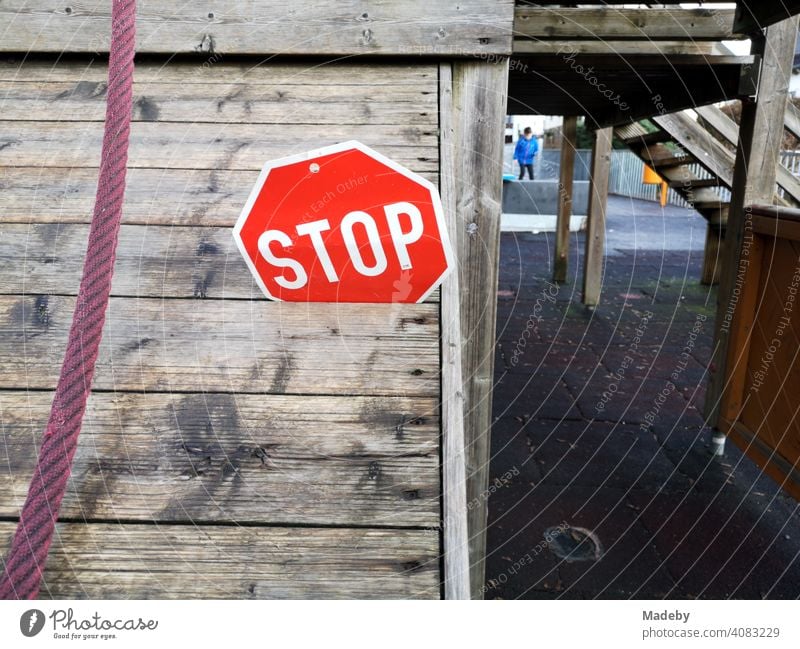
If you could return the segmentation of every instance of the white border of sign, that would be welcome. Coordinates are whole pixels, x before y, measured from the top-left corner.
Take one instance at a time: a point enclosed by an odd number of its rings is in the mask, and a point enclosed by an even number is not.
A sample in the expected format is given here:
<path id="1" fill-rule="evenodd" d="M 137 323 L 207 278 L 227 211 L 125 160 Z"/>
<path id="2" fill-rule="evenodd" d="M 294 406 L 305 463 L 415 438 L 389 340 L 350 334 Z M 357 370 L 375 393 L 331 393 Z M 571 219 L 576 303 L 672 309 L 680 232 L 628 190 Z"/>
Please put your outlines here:
<path id="1" fill-rule="evenodd" d="M 344 142 L 298 154 L 268 161 L 262 169 L 256 183 L 247 200 L 233 229 L 233 236 L 239 250 L 253 276 L 266 297 L 272 300 L 281 301 L 281 299 L 271 295 L 258 273 L 243 244 L 240 233 L 248 216 L 258 197 L 271 170 L 280 167 L 354 149 L 362 152 L 424 187 L 429 191 L 444 250 L 447 266 L 445 270 L 426 293 L 420 297 L 417 303 L 425 301 L 455 267 L 454 256 L 444 217 L 444 213 L 439 192 L 432 183 L 385 156 L 356 140 Z"/>

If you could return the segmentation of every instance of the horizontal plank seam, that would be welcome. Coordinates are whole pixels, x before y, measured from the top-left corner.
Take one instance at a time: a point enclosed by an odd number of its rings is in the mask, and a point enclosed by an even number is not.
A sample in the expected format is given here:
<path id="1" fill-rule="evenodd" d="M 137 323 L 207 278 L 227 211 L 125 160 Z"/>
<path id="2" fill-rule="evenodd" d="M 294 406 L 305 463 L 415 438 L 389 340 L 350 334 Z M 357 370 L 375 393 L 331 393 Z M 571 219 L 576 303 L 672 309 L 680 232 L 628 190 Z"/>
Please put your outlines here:
<path id="1" fill-rule="evenodd" d="M 344 398 L 359 397 L 379 398 L 383 397 L 390 398 L 404 397 L 409 398 L 435 398 L 439 396 L 438 385 L 436 390 L 425 392 L 409 392 L 405 389 L 401 392 L 372 393 L 336 391 L 328 393 L 306 392 L 278 392 L 264 391 L 252 392 L 241 390 L 215 390 L 211 391 L 195 390 L 146 390 L 93 388 L 91 393 L 116 394 L 122 395 L 129 394 L 146 394 L 207 395 L 222 395 L 231 394 L 238 395 L 269 396 L 304 397 L 340 397 Z M 16 386 L 12 388 L 6 387 L 0 387 L 0 393 L 21 392 L 54 392 L 55 387 L 40 387 L 28 386 L 23 388 Z"/>
<path id="2" fill-rule="evenodd" d="M 195 520 L 182 521 L 178 520 L 91 518 L 90 519 L 67 517 L 59 517 L 58 523 L 68 524 L 95 525 L 133 525 L 153 527 L 159 526 L 202 527 L 260 528 L 276 528 L 331 529 L 398 530 L 427 531 L 440 529 L 440 525 L 425 526 L 421 525 L 410 525 L 406 526 L 398 525 L 362 524 L 350 523 L 346 524 L 302 523 L 284 523 L 244 521 Z M 0 523 L 17 523 L 19 518 L 0 515 Z"/>
<path id="3" fill-rule="evenodd" d="M 120 299 L 171 300 L 175 301 L 190 300 L 199 302 L 218 301 L 259 302 L 282 304 L 281 302 L 276 302 L 261 298 L 260 294 L 254 293 L 252 297 L 240 297 L 210 296 L 202 298 L 188 295 L 173 295 L 151 294 L 147 293 L 137 294 L 116 293 L 112 290 L 111 297 Z M 22 298 L 43 296 L 71 298 L 76 297 L 77 293 L 51 292 L 44 291 L 20 293 L 15 291 L 7 292 L 0 289 L 0 297 L 18 297 Z M 345 306 L 352 306 L 357 307 L 367 305 L 372 303 L 352 303 L 342 302 L 334 304 Z M 429 299 L 424 302 L 413 304 L 418 305 L 438 304 L 437 300 Z M 288 301 L 284 304 L 293 304 Z M 9 222 L 1 221 L 7 224 Z"/>

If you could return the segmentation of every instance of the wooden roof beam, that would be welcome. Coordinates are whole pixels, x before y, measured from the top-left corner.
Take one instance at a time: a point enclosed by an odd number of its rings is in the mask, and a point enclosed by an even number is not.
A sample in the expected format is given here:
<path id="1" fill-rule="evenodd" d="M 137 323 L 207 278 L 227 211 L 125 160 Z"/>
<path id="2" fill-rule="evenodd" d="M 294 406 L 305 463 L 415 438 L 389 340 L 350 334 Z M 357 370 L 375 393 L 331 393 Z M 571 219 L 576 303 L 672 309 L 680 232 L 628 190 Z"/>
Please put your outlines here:
<path id="1" fill-rule="evenodd" d="M 513 39 L 513 50 L 515 54 L 541 54 L 562 55 L 573 52 L 578 54 L 599 55 L 605 55 L 612 54 L 626 56 L 645 55 L 659 55 L 665 57 L 677 55 L 707 55 L 724 54 L 717 42 L 709 41 L 685 41 L 609 40 L 541 40 L 522 37 Z"/>
<path id="2" fill-rule="evenodd" d="M 745 38 L 733 29 L 735 13 L 734 9 L 685 9 L 681 8 L 647 9 L 582 8 L 529 6 L 516 6 L 515 11 L 514 31 L 516 39 L 553 40 L 575 40 L 606 41 L 610 40 L 657 41 L 716 41 Z"/>
<path id="3" fill-rule="evenodd" d="M 601 127 L 631 123 L 650 116 L 675 112 L 688 108 L 751 95 L 756 91 L 757 57 L 711 56 L 693 56 L 673 57 L 667 60 L 659 56 L 641 56 L 635 57 L 571 55 L 567 57 L 541 56 L 515 56 L 510 63 L 509 114 L 587 115 L 592 126 Z"/>
<path id="4" fill-rule="evenodd" d="M 758 32 L 771 25 L 800 13 L 800 0 L 738 0 L 733 29 L 738 33 L 747 35 Z"/>

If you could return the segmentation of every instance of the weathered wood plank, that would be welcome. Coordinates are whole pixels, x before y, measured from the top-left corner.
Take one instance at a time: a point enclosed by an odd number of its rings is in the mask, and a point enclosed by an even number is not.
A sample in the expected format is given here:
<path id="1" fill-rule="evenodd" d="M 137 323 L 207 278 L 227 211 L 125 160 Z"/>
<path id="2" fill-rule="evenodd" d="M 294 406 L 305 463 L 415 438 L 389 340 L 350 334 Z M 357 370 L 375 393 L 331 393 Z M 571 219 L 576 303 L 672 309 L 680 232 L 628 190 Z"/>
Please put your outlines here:
<path id="1" fill-rule="evenodd" d="M 495 63 L 475 61 L 454 63 L 452 78 L 452 116 L 442 118 L 442 128 L 453 129 L 441 146 L 451 148 L 447 153 L 455 183 L 454 189 L 456 228 L 453 237 L 459 262 L 461 301 L 462 369 L 465 380 L 465 434 L 467 446 L 467 485 L 470 569 L 470 586 L 473 598 L 482 599 L 486 540 L 487 500 L 493 381 L 502 182 L 503 121 L 506 105 L 508 81 L 508 59 Z"/>
<path id="2" fill-rule="evenodd" d="M 285 62 L 272 59 L 247 62 L 226 59 L 219 54 L 197 60 L 175 59 L 164 65 L 137 60 L 134 77 L 136 87 L 149 87 L 157 84 L 206 85 L 237 83 L 245 83 L 249 86 L 279 87 L 285 84 L 308 86 L 380 86 L 389 91 L 391 87 L 417 84 L 436 87 L 438 74 L 436 65 L 417 60 L 412 64 L 393 61 L 369 62 L 359 59 Z M 69 82 L 106 83 L 108 78 L 107 57 L 97 57 L 70 61 L 23 58 L 11 55 L 0 55 L 0 80 L 22 83 L 53 82 Z"/>
<path id="3" fill-rule="evenodd" d="M 313 394 L 387 394 L 434 396 L 439 394 L 439 332 L 438 305 L 370 305 L 287 303 L 258 301 L 175 300 L 111 298 L 94 384 L 95 389 L 160 391 Z M 54 389 L 74 306 L 74 297 L 44 296 L 0 297 L 0 389 Z"/>
<path id="4" fill-rule="evenodd" d="M 716 106 L 705 106 L 696 108 L 696 113 L 702 117 L 730 144 L 737 146 L 739 138 L 739 128 L 735 121 Z M 800 183 L 790 170 L 778 162 L 776 182 L 795 202 L 800 203 Z M 787 110 L 784 118 L 791 120 L 792 113 L 788 107 L 792 105 L 787 102 Z"/>
<path id="5" fill-rule="evenodd" d="M 578 54 L 594 54 L 605 55 L 609 54 L 624 55 L 659 55 L 663 56 L 684 55 L 712 55 L 720 53 L 715 43 L 710 41 L 701 41 L 625 40 L 571 40 L 567 39 L 551 40 L 534 40 L 527 38 L 514 36 L 513 49 L 514 54 L 549 54 L 553 55 Z M 512 59 L 511 68 L 525 64 Z"/>
<path id="6" fill-rule="evenodd" d="M 219 81 L 205 84 L 159 83 L 134 84 L 133 121 L 209 123 L 220 124 L 238 123 L 259 124 L 366 125 L 383 126 L 399 124 L 436 126 L 438 120 L 435 86 L 403 85 L 384 86 L 350 85 L 307 86 L 297 82 L 273 86 Z M 0 96 L 3 102 L 2 120 L 14 121 L 51 120 L 86 121 L 103 121 L 105 116 L 106 83 L 75 80 L 59 82 L 38 82 L 0 81 Z"/>
<path id="7" fill-rule="evenodd" d="M 113 296 L 250 299 L 260 299 L 261 293 L 240 255 L 229 228 L 197 227 L 134 226 L 123 225 L 120 230 L 112 288 Z M 52 223 L 46 224 L 5 223 L 2 230 L 3 244 L 0 248 L 0 294 L 12 295 L 41 294 L 73 295 L 77 293 L 89 229 L 89 225 Z M 426 301 L 437 302 L 440 296 L 436 290 Z"/>
<path id="8" fill-rule="evenodd" d="M 741 268 L 740 262 L 745 232 L 748 206 L 755 204 L 773 204 L 780 148 L 784 132 L 783 125 L 786 111 L 788 82 L 791 72 L 798 25 L 797 16 L 767 28 L 765 38 L 754 42 L 753 48 L 763 54 L 758 93 L 755 101 L 743 100 L 732 192 L 718 292 L 712 365 L 715 371 L 711 373 L 706 396 L 705 413 L 709 422 L 718 426 L 719 409 L 731 370 L 728 363 L 731 325 L 735 317 L 751 317 L 741 313 L 741 306 L 735 293 Z"/>
<path id="9" fill-rule="evenodd" d="M 576 139 L 577 127 L 577 116 L 566 116 L 563 120 L 560 165 L 560 178 L 558 188 L 557 218 L 553 267 L 553 281 L 563 283 L 567 279 L 570 230 L 569 226 L 572 213 L 572 204 L 575 152 L 577 145 Z"/>
<path id="10" fill-rule="evenodd" d="M 438 598 L 440 591 L 438 534 L 427 530 L 405 530 L 143 525 L 58 524 L 43 581 L 42 597 L 65 599 L 127 599 L 134 597 L 150 599 L 206 599 Z M 15 524 L 0 522 L 0 537 L 7 548 Z"/>
<path id="11" fill-rule="evenodd" d="M 140 122 L 132 124 L 128 168 L 241 169 L 260 170 L 265 161 L 352 139 L 359 140 L 413 170 L 433 171 L 438 166 L 438 135 L 434 126 L 408 125 L 403 128 L 379 129 L 373 126 L 344 124 L 311 126 L 299 124 L 209 124 Z M 102 122 L 42 121 L 15 121 L 13 127 L 0 129 L 0 166 L 67 167 L 97 167 L 99 163 L 102 137 Z"/>
<path id="12" fill-rule="evenodd" d="M 461 56 L 484 53 L 510 54 L 513 19 L 513 0 L 461 0 L 457 3 L 432 3 L 425 0 L 299 0 L 288 4 L 282 0 L 234 1 L 202 5 L 174 3 L 163 0 L 139 0 L 137 12 L 137 53 L 302 54 L 329 54 L 333 55 L 434 53 Z M 111 7 L 103 0 L 83 0 L 66 5 L 55 0 L 42 0 L 33 7 L 24 0 L 8 0 L 0 6 L 0 23 L 4 36 L 0 49 L 7 52 L 107 52 L 109 45 Z"/>
<path id="13" fill-rule="evenodd" d="M 735 160 L 735 155 L 721 144 L 710 132 L 701 126 L 684 112 L 670 114 L 653 117 L 653 121 L 659 126 L 671 134 L 677 143 L 708 171 L 729 187 L 733 181 L 733 168 Z"/>
<path id="14" fill-rule="evenodd" d="M 599 303 L 602 286 L 605 245 L 605 234 L 613 129 L 597 129 L 593 145 L 589 193 L 589 204 L 585 242 L 585 251 L 582 300 L 584 304 L 593 306 Z"/>
<path id="15" fill-rule="evenodd" d="M 122 223 L 150 225 L 215 226 L 232 227 L 259 175 L 255 170 L 130 169 L 128 173 Z M 90 223 L 99 171 L 95 168 L 0 167 L 0 223 Z M 410 168 L 437 185 L 438 171 L 424 162 L 425 170 L 421 169 L 422 163 L 411 163 Z M 393 155 L 391 148 L 386 153 Z"/>
<path id="16" fill-rule="evenodd" d="M 470 599 L 470 573 L 465 426 L 465 387 L 462 363 L 461 298 L 458 272 L 452 272 L 442 284 L 440 315 L 442 358 L 442 413 L 443 481 L 445 595 L 447 599 Z M 443 63 L 440 67 L 440 102 L 442 153 L 440 160 L 442 201 L 447 229 L 450 233 L 458 231 L 456 208 L 458 198 L 456 189 L 454 145 L 452 65 Z M 459 249 L 455 255 L 454 264 L 459 265 Z"/>
<path id="17" fill-rule="evenodd" d="M 709 286 L 718 284 L 720 271 L 720 261 L 724 244 L 724 239 L 725 225 L 713 224 L 708 222 L 704 250 L 703 263 L 701 274 L 700 283 Z"/>
<path id="18" fill-rule="evenodd" d="M 276 395 L 94 393 L 90 400 L 68 488 L 60 513 L 61 518 L 86 520 L 207 521 L 250 523 L 330 525 L 438 526 L 440 521 L 439 424 L 436 399 L 315 397 L 310 410 L 307 397 Z M 36 460 L 36 443 L 46 426 L 52 392 L 0 392 L 4 439 L 0 455 L 0 517 L 18 516 Z"/>
<path id="19" fill-rule="evenodd" d="M 559 7 L 534 7 L 520 6 L 515 9 L 514 34 L 537 39 L 572 40 L 607 40 L 618 39 L 654 41 L 660 40 L 715 41 L 736 39 L 745 37 L 733 31 L 735 9 L 635 8 L 623 8 L 610 10 L 606 7 L 589 8 Z"/>

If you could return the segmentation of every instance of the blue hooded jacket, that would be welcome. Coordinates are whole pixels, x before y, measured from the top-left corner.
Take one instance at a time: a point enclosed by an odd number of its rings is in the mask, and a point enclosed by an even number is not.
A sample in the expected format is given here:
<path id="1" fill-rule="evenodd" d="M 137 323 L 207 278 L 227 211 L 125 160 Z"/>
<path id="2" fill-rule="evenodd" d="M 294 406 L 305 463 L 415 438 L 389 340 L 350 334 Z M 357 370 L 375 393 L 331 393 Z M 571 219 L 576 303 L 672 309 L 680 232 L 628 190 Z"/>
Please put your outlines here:
<path id="1" fill-rule="evenodd" d="M 524 137 L 520 137 L 515 148 L 514 157 L 520 164 L 533 164 L 535 156 L 538 151 L 538 142 L 536 136 L 527 141 Z"/>

